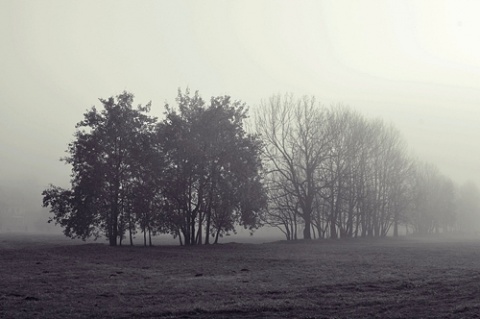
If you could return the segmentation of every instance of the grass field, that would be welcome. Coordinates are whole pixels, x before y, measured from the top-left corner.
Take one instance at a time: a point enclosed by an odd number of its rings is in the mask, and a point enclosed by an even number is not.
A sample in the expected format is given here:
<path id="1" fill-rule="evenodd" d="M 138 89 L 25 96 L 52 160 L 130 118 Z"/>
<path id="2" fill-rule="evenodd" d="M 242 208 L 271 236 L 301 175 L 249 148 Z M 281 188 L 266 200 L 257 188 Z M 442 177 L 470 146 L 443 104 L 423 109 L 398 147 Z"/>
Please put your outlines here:
<path id="1" fill-rule="evenodd" d="M 442 238 L 320 241 L 290 243 L 282 242 L 259 244 L 226 244 L 196 247 L 158 246 L 152 248 L 134 247 L 110 247 L 104 244 L 79 244 L 59 237 L 37 236 L 12 236 L 0 235 L 0 318 L 267 318 L 480 318 L 480 239 Z"/>

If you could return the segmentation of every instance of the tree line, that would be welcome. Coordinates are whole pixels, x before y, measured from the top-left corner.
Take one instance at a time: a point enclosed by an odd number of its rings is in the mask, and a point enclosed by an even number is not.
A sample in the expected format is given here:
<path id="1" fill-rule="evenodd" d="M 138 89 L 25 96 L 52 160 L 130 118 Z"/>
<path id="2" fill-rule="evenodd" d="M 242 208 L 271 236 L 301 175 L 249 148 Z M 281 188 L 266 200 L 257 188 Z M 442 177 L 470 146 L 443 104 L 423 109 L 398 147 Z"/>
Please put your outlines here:
<path id="1" fill-rule="evenodd" d="M 422 163 L 409 153 L 406 143 L 397 129 L 379 119 L 368 119 L 347 107 L 339 105 L 325 108 L 312 98 L 295 99 L 290 95 L 281 96 L 277 95 L 262 104 L 257 115 L 257 130 L 265 142 L 264 155 L 265 166 L 268 172 L 266 180 L 269 197 L 265 223 L 280 228 L 288 240 L 299 238 L 298 229 L 303 229 L 303 238 L 324 238 L 385 236 L 391 232 L 396 236 L 401 226 L 408 232 L 421 234 L 444 232 L 457 230 L 468 231 L 473 229 L 471 223 L 480 212 L 479 191 L 472 182 L 458 189 L 451 179 L 445 176 L 432 164 Z"/>
<path id="2" fill-rule="evenodd" d="M 152 245 L 152 236 L 161 233 L 172 234 L 183 245 L 218 243 L 219 238 L 241 226 L 252 232 L 265 224 L 280 229 L 288 240 L 322 238 L 385 236 L 391 231 L 397 236 L 401 226 L 415 233 L 424 233 L 468 229 L 473 212 L 479 212 L 478 191 L 473 183 L 459 189 L 432 164 L 421 164 L 408 153 L 406 143 L 397 129 L 379 120 L 371 120 L 344 106 L 324 107 L 313 98 L 295 99 L 292 95 L 274 96 L 260 105 L 255 114 L 255 132 L 245 130 L 248 113 L 247 105 L 228 96 L 212 97 L 207 103 L 199 94 L 179 91 L 175 106 L 166 105 L 164 120 L 149 116 L 150 104 L 133 107 L 133 94 L 125 92 L 114 98 L 100 99 L 103 107 L 100 111 L 93 107 L 76 126 L 75 140 L 68 145 L 67 156 L 61 159 L 72 167 L 70 188 L 66 189 L 52 185 L 42 193 L 44 206 L 49 208 L 52 214 L 49 220 L 63 227 L 65 235 L 74 238 L 82 238 L 106 236 L 111 246 L 122 245 L 125 239 L 131 244 L 139 232 L 145 245 Z"/>

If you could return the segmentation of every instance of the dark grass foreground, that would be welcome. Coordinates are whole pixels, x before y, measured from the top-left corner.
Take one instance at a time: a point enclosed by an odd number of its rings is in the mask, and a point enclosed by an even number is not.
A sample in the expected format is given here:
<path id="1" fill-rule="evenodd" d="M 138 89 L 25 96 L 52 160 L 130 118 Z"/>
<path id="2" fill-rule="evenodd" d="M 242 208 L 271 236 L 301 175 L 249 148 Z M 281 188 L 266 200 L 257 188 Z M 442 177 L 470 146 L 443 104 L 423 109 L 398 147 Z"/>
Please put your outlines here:
<path id="1" fill-rule="evenodd" d="M 138 247 L 111 247 L 101 244 L 68 245 L 40 238 L 22 242 L 17 238 L 0 236 L 0 318 L 208 318 L 212 317 L 237 318 L 480 318 L 480 240 L 396 240 L 322 241 L 291 243 L 253 244 L 227 244 L 203 247 L 189 247 L 168 246 L 148 248 Z"/>

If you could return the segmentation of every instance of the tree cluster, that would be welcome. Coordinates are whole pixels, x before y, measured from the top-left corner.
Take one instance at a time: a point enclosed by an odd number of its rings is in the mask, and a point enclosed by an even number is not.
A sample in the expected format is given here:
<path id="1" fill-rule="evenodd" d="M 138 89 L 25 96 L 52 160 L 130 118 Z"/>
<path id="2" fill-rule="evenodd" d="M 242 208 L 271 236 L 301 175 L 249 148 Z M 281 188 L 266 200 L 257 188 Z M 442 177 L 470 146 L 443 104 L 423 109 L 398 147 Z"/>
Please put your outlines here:
<path id="1" fill-rule="evenodd" d="M 380 120 L 370 120 L 344 106 L 323 107 L 312 98 L 295 99 L 290 95 L 281 96 L 277 95 L 262 103 L 256 117 L 257 130 L 265 142 L 264 157 L 269 202 L 264 222 L 281 230 L 288 240 L 299 239 L 298 230 L 303 228 L 303 239 L 377 236 L 398 235 L 400 226 L 407 232 L 423 234 L 435 232 L 467 229 L 468 219 L 480 212 L 479 205 L 473 203 L 475 188 L 471 185 L 458 194 L 456 186 L 450 179 L 442 175 L 434 165 L 420 163 L 408 154 L 406 144 L 398 130 Z M 465 216 L 457 219 L 457 211 Z"/>
<path id="2" fill-rule="evenodd" d="M 43 205 L 50 208 L 53 215 L 50 220 L 62 226 L 66 235 L 73 238 L 82 238 L 106 236 L 113 247 L 128 237 L 131 245 L 134 235 L 139 231 L 143 234 L 144 244 L 151 243 L 151 236 L 157 233 L 169 233 L 178 238 L 181 244 L 191 245 L 216 241 L 226 233 L 235 231 L 235 225 L 241 225 L 253 231 L 260 225 L 260 213 L 266 204 L 266 195 L 262 182 L 260 153 L 262 145 L 257 136 L 246 133 L 243 126 L 246 116 L 245 105 L 226 96 L 212 98 L 208 105 L 196 92 L 192 97 L 188 90 L 184 93 L 179 91 L 176 109 L 166 105 L 165 119 L 160 122 L 155 118 L 148 115 L 151 105 L 133 107 L 133 95 L 125 92 L 116 97 L 101 101 L 104 110 L 98 112 L 95 107 L 84 114 L 84 120 L 78 123 L 74 141 L 69 144 L 67 157 L 62 160 L 72 166 L 71 188 L 65 189 L 53 185 L 43 192 Z"/>
<path id="3" fill-rule="evenodd" d="M 229 96 L 212 97 L 208 103 L 197 93 L 178 92 L 176 108 L 166 104 L 165 118 L 161 121 L 149 115 L 150 105 L 133 107 L 133 95 L 125 92 L 115 98 L 101 99 L 103 109 L 98 112 L 94 106 L 76 126 L 75 140 L 68 145 L 68 156 L 62 160 L 72 166 L 71 187 L 66 189 L 52 185 L 43 192 L 43 204 L 53 215 L 50 220 L 62 226 L 67 237 L 79 238 L 106 236 L 113 247 L 127 238 L 131 245 L 136 234 L 141 232 L 145 246 L 152 243 L 152 236 L 158 233 L 172 234 L 183 245 L 208 244 L 242 226 L 252 231 L 265 224 L 280 229 L 288 240 L 320 238 L 339 238 L 398 235 L 400 231 L 424 234 L 457 230 L 473 231 L 472 225 L 480 213 L 479 191 L 473 183 L 458 187 L 432 164 L 421 163 L 408 153 L 406 143 L 396 128 L 377 119 L 371 120 L 344 106 L 324 107 L 312 97 L 295 98 L 291 95 L 273 96 L 257 108 L 255 134 L 248 134 L 244 128 L 248 111 L 244 103 L 232 100 Z"/>

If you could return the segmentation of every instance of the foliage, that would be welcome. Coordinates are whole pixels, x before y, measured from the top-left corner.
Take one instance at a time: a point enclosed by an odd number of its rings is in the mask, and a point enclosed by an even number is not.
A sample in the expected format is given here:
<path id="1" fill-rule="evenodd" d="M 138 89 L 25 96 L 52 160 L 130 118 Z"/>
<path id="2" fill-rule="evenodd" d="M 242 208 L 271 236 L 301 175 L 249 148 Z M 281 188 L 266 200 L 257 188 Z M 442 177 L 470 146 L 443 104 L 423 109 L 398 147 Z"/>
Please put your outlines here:
<path id="1" fill-rule="evenodd" d="M 260 154 L 262 145 L 257 137 L 246 133 L 243 128 L 243 122 L 247 116 L 245 105 L 239 101 L 232 102 L 229 96 L 212 98 L 208 107 L 197 93 L 191 98 L 188 91 L 183 95 L 180 91 L 177 99 L 179 110 L 173 110 L 167 105 L 166 119 L 160 123 L 154 118 L 147 115 L 150 105 L 133 109 L 133 95 L 125 92 L 115 98 L 100 100 L 105 108 L 99 112 L 94 107 L 84 115 L 84 120 L 77 124 L 76 138 L 68 147 L 69 155 L 63 160 L 72 166 L 71 189 L 63 189 L 53 186 L 43 192 L 43 205 L 50 208 L 53 215 L 51 220 L 63 227 L 66 236 L 83 238 L 105 235 L 113 247 L 128 234 L 131 245 L 134 236 L 139 230 L 143 233 L 144 244 L 151 243 L 151 235 L 168 232 L 180 237 L 181 243 L 188 244 L 207 243 L 212 235 L 217 243 L 219 236 L 235 231 L 235 225 L 239 224 L 252 231 L 260 225 L 259 215 L 265 204 L 264 188 L 262 182 Z"/>
<path id="2" fill-rule="evenodd" d="M 125 92 L 115 98 L 100 99 L 104 109 L 100 112 L 94 107 L 84 114 L 84 120 L 78 123 L 74 141 L 70 143 L 67 151 L 70 155 L 62 159 L 68 164 L 72 165 L 71 189 L 66 190 L 53 186 L 43 192 L 43 203 L 45 207 L 49 206 L 53 215 L 52 220 L 64 227 L 65 234 L 70 237 L 79 237 L 83 239 L 92 236 L 98 237 L 102 233 L 106 235 L 109 240 L 110 245 L 115 246 L 118 239 L 122 239 L 127 229 L 133 232 L 132 224 L 134 220 L 133 212 L 137 203 L 131 200 L 145 162 L 137 156 L 152 145 L 143 143 L 145 139 L 152 131 L 156 119 L 147 115 L 150 105 L 144 107 L 140 106 L 136 109 L 132 107 L 133 95 Z"/>
<path id="3" fill-rule="evenodd" d="M 178 111 L 167 106 L 166 120 L 159 127 L 159 134 L 164 143 L 164 147 L 167 164 L 166 175 L 169 183 L 165 184 L 164 192 L 171 214 L 169 228 L 175 234 L 182 237 L 181 242 L 188 244 L 201 244 L 204 236 L 204 243 L 209 243 L 210 235 L 214 236 L 216 242 L 224 234 L 235 230 L 235 224 L 240 224 L 252 230 L 259 226 L 259 215 L 264 205 L 264 190 L 261 180 L 261 163 L 259 155 L 262 145 L 254 135 L 247 134 L 242 127 L 246 116 L 246 109 L 244 104 L 238 101 L 232 102 L 229 96 L 211 98 L 208 107 L 197 92 L 190 97 L 188 89 L 185 93 L 179 92 L 177 99 Z"/>

